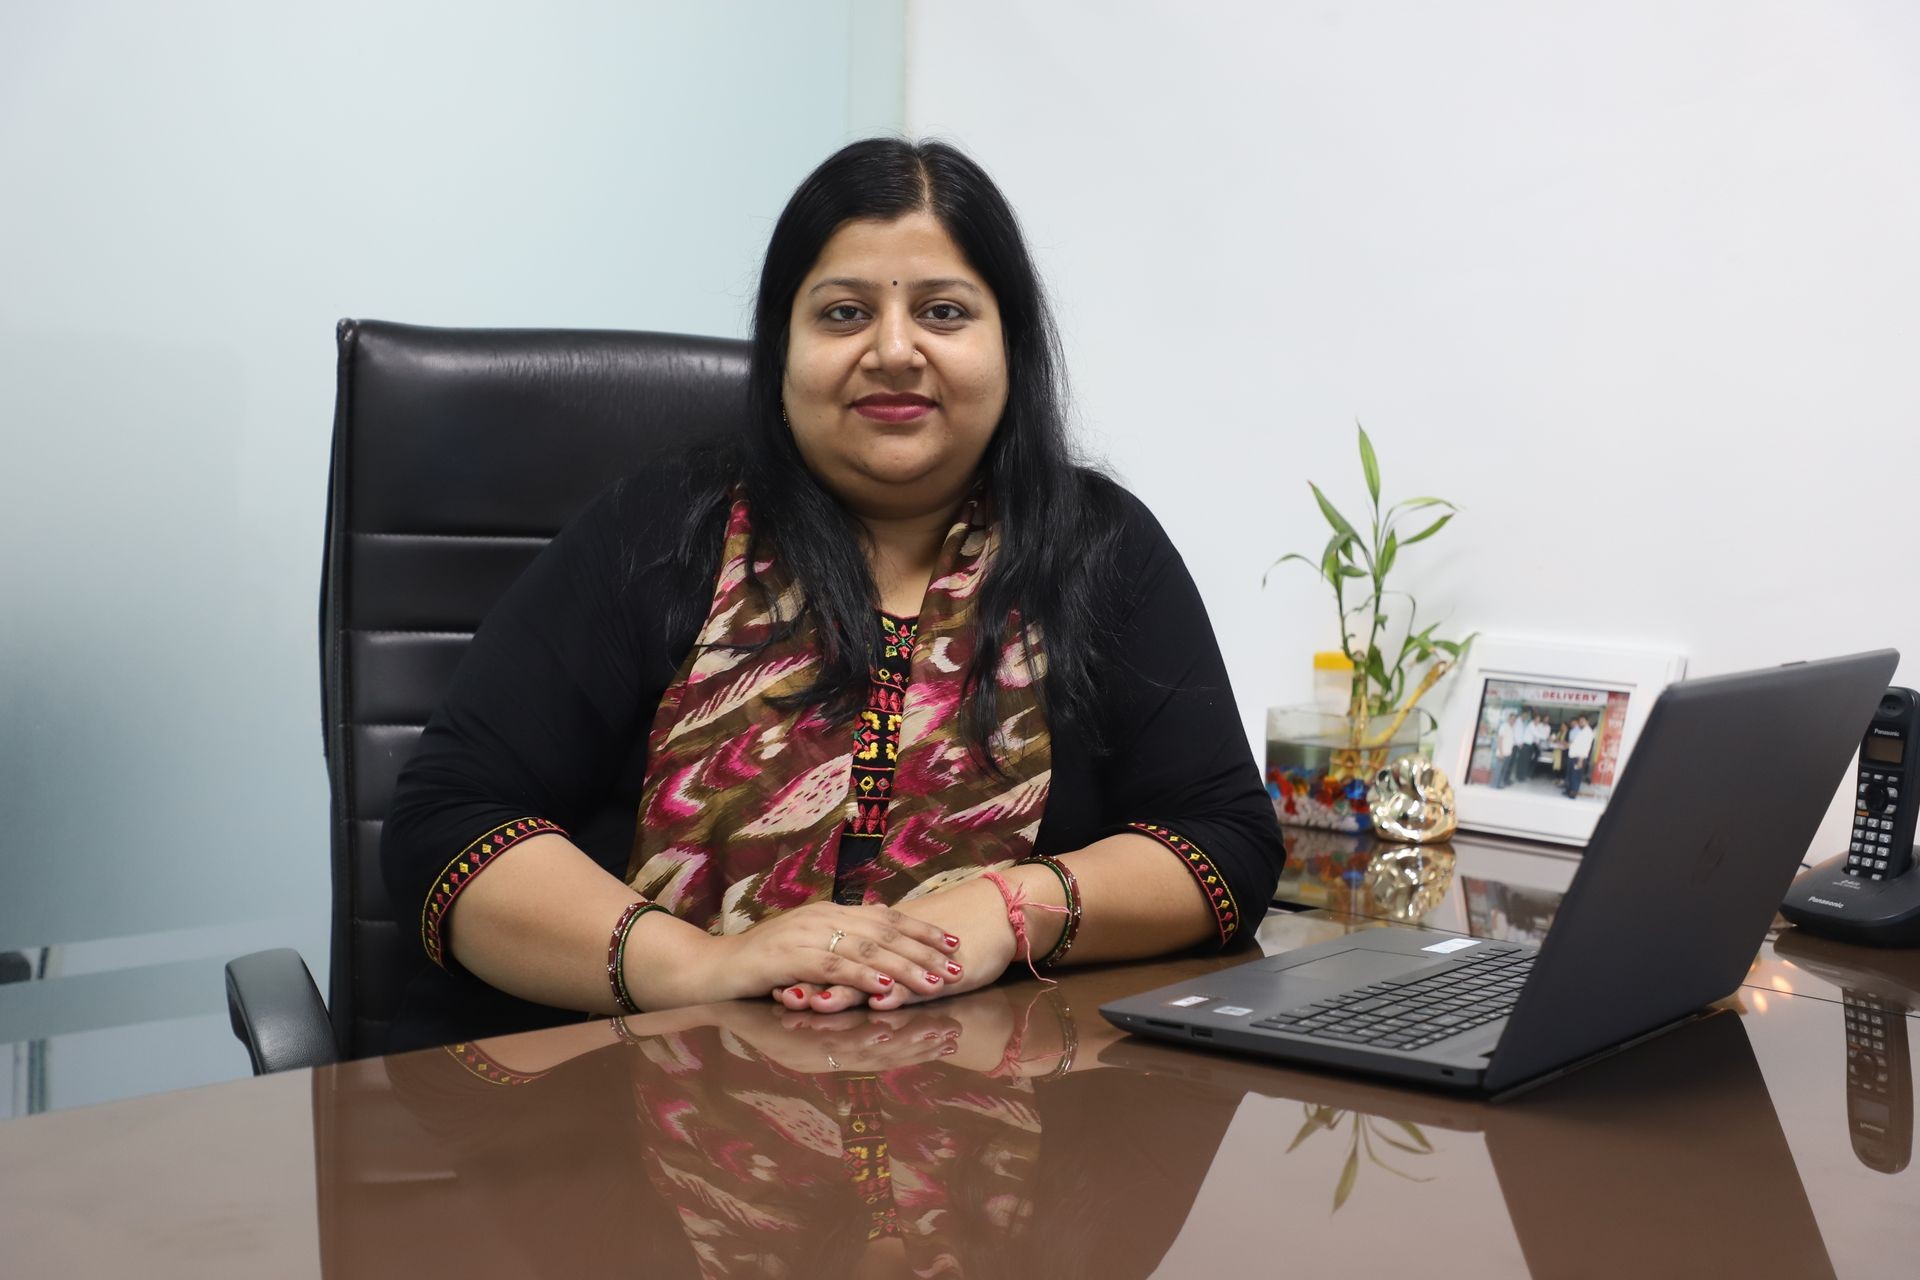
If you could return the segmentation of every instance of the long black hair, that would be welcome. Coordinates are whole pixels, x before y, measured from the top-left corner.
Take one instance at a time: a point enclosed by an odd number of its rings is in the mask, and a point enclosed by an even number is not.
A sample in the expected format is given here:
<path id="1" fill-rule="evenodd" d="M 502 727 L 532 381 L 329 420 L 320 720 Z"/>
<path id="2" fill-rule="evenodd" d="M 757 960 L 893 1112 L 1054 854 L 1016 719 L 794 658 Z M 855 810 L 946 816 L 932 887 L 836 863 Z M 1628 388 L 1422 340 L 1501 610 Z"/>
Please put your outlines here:
<path id="1" fill-rule="evenodd" d="M 962 727 L 977 760 L 996 768 L 997 666 L 1011 635 L 1013 616 L 1038 630 L 1047 671 L 1040 693 L 1050 724 L 1075 723 L 1094 742 L 1098 657 L 1108 628 L 1104 582 L 1118 525 L 1112 482 L 1076 462 L 1067 438 L 1065 381 L 1059 341 L 1040 281 L 1011 207 L 984 169 L 949 144 L 877 138 L 852 143 L 827 159 L 802 182 L 775 223 L 761 273 L 754 311 L 746 440 L 732 464 L 707 473 L 733 472 L 752 507 L 755 542 L 767 541 L 800 588 L 819 642 L 819 676 L 789 701 L 841 711 L 857 707 L 866 695 L 878 597 L 865 551 L 866 531 L 807 468 L 783 416 L 782 399 L 793 300 L 830 238 L 849 220 L 889 221 L 923 210 L 933 215 L 995 295 L 1001 316 L 1009 385 L 1007 404 L 979 468 L 999 526 L 1000 547 L 977 596 Z M 718 485 L 700 484 L 699 524 L 711 529 L 723 504 Z M 680 561 L 690 566 L 698 537 L 690 527 Z"/>

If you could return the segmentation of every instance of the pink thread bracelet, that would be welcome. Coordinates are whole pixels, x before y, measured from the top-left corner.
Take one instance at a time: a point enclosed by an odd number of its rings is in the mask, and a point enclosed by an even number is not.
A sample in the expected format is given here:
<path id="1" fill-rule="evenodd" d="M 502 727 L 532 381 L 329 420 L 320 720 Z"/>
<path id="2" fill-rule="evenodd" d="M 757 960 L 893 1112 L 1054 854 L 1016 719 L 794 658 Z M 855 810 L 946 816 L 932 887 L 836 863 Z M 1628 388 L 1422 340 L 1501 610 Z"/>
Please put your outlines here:
<path id="1" fill-rule="evenodd" d="M 1028 901 L 1023 889 L 1009 886 L 1005 879 L 996 872 L 983 872 L 983 878 L 994 884 L 1006 904 L 1009 922 L 1015 935 L 1017 949 L 1035 977 L 1051 986 L 1055 980 L 1043 976 L 1035 965 L 1023 909 L 1029 907 L 1053 914 L 1070 915 L 1069 908 Z"/>

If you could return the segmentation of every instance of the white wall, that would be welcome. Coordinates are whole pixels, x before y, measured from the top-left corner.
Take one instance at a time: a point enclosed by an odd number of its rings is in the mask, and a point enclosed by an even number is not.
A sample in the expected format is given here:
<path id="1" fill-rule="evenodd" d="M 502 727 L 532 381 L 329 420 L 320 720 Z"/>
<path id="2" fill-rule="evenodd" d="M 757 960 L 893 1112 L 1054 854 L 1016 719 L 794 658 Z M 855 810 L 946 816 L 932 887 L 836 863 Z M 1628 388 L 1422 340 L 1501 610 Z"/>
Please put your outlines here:
<path id="1" fill-rule="evenodd" d="M 1187 557 L 1209 606 L 1253 740 L 1264 705 L 1309 700 L 1308 654 L 1336 641 L 1332 607 L 1305 569 L 1258 581 L 1281 552 L 1318 552 L 1327 534 L 1304 483 L 1310 477 L 1352 507 L 1362 498 L 1352 423 L 1363 420 L 1382 454 L 1388 497 L 1438 493 L 1468 508 L 1449 529 L 1403 558 L 1403 584 L 1465 631 L 1679 648 L 1699 675 L 1890 644 L 1909 651 L 1900 680 L 1920 684 L 1920 602 L 1911 591 L 1909 491 L 1920 465 L 1920 166 L 1920 9 L 1901 3 L 1752 1 L 1590 4 L 1404 3 L 909 5 L 907 126 L 960 142 L 994 172 L 1022 214 L 1058 303 L 1088 442 L 1153 506 Z M 1845 820 L 1836 807 L 1821 835 L 1834 848 Z"/>
<path id="2" fill-rule="evenodd" d="M 324 5 L 18 0 L 0 7 L 0 778 L 0 949 L 295 914 L 324 921 L 329 891 L 315 619 L 334 371 L 333 322 L 343 315 L 457 325 L 569 325 L 742 334 L 764 237 L 793 184 L 847 137 L 901 126 L 900 6 L 896 0 L 809 4 L 340 0 Z"/>

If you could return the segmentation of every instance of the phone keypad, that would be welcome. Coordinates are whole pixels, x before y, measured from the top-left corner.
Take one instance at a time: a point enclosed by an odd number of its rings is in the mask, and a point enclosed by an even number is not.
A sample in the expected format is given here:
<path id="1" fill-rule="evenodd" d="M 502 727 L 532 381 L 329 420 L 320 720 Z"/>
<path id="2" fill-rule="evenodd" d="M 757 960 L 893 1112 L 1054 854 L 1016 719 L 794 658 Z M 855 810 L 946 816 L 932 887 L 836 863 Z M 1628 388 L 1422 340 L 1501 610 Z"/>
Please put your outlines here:
<path id="1" fill-rule="evenodd" d="M 1849 841 L 1845 870 L 1848 875 L 1875 880 L 1886 879 L 1890 866 L 1900 861 L 1892 845 L 1900 792 L 1898 775 L 1862 767 L 1857 778 L 1856 813 Z"/>

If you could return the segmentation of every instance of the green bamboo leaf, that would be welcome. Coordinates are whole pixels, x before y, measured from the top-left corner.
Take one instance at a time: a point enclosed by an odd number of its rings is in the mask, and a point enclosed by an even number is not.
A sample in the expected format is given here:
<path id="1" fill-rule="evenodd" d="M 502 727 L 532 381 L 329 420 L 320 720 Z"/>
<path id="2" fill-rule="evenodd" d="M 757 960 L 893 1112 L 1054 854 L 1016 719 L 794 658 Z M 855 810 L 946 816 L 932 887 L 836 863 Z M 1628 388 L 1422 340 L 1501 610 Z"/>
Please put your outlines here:
<path id="1" fill-rule="evenodd" d="M 1398 1119 L 1395 1123 L 1417 1143 L 1422 1151 L 1431 1153 L 1434 1149 L 1431 1143 L 1420 1129 L 1411 1122 Z"/>
<path id="2" fill-rule="evenodd" d="M 1374 681 L 1375 685 L 1384 692 L 1390 690 L 1391 684 L 1390 679 L 1386 672 L 1381 652 L 1376 648 L 1369 651 L 1367 667 L 1370 678 Z"/>
<path id="3" fill-rule="evenodd" d="M 1323 1126 L 1319 1113 L 1310 1114 L 1292 1141 L 1286 1149 L 1286 1153 L 1290 1153 L 1301 1145 L 1306 1139 Z"/>
<path id="4" fill-rule="evenodd" d="M 1377 576 L 1383 580 L 1387 577 L 1397 555 L 1398 543 L 1396 534 L 1389 532 L 1377 565 Z"/>
<path id="5" fill-rule="evenodd" d="M 1428 1153 L 1417 1146 L 1398 1140 L 1386 1134 L 1377 1134 L 1378 1141 L 1397 1149 L 1412 1154 L 1424 1154 Z M 1381 1167 L 1392 1168 L 1383 1161 L 1376 1161 Z"/>
<path id="6" fill-rule="evenodd" d="M 1380 492 L 1380 472 L 1376 453 L 1367 434 L 1357 421 L 1360 454 L 1367 485 L 1372 502 L 1377 509 Z"/>
<path id="7" fill-rule="evenodd" d="M 1335 531 L 1324 550 L 1320 565 L 1320 571 L 1323 578 L 1330 583 L 1336 583 L 1339 560 L 1341 553 L 1350 546 L 1352 534 Z"/>
<path id="8" fill-rule="evenodd" d="M 1367 571 L 1350 563 L 1344 563 L 1337 566 L 1338 573 L 1345 578 L 1369 578 Z"/>
<path id="9" fill-rule="evenodd" d="M 1350 1153 L 1336 1187 L 1333 1202 L 1333 1211 L 1338 1212 L 1350 1195 L 1356 1182 L 1359 1166 L 1359 1151 L 1357 1145 Z"/>
<path id="10" fill-rule="evenodd" d="M 1478 637 L 1480 633 L 1474 631 L 1462 640 L 1451 645 L 1452 655 L 1456 664 L 1465 664 L 1474 642 Z"/>
<path id="11" fill-rule="evenodd" d="M 1404 510 L 1409 511 L 1435 506 L 1445 506 L 1451 511 L 1457 512 L 1458 508 L 1450 501 L 1436 497 L 1421 497 L 1402 501 L 1393 505 L 1390 510 L 1390 514 L 1399 512 Z"/>
<path id="12" fill-rule="evenodd" d="M 1390 1164 L 1379 1156 L 1373 1156 L 1373 1162 L 1376 1166 L 1396 1175 L 1407 1181 L 1416 1182 L 1427 1182 L 1433 1180 L 1432 1176 L 1418 1176 L 1404 1171 Z M 1392 1144 L 1398 1146 L 1403 1144 Z"/>
<path id="13" fill-rule="evenodd" d="M 1454 512 L 1443 516 L 1416 535 L 1405 540 L 1402 545 L 1411 545 L 1431 537 L 1447 524 L 1453 517 Z"/>
<path id="14" fill-rule="evenodd" d="M 1298 561 L 1312 568 L 1319 568 L 1312 560 L 1295 552 L 1281 557 L 1272 563 L 1263 574 L 1261 584 L 1263 588 L 1267 583 L 1272 571 L 1288 561 Z"/>
<path id="15" fill-rule="evenodd" d="M 1432 642 L 1433 648 L 1443 651 L 1456 658 L 1460 656 L 1463 647 L 1458 643 L 1442 640 L 1436 640 Z"/>
<path id="16" fill-rule="evenodd" d="M 1353 526 L 1338 511 L 1325 496 L 1315 483 L 1309 481 L 1310 487 L 1324 516 L 1335 530 L 1357 541 L 1358 536 Z"/>

